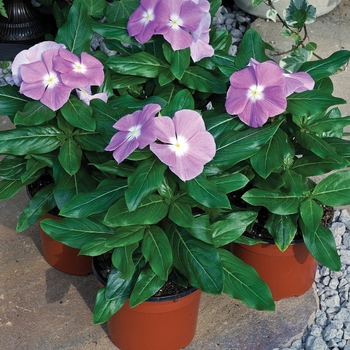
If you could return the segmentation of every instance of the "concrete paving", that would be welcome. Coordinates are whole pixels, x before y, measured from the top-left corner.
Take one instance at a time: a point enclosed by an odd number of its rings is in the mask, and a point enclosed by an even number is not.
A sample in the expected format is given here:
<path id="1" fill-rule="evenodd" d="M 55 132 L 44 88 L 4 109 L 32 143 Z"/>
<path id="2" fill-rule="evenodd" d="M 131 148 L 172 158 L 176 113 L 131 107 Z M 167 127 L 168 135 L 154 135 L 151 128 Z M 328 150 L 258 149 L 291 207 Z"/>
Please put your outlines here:
<path id="1" fill-rule="evenodd" d="M 57 350 L 61 349 L 78 350 L 111 350 L 116 348 L 109 340 L 106 327 L 92 325 L 91 315 L 98 286 L 94 276 L 90 275 L 85 277 L 67 275 L 54 269 L 47 264 L 42 255 L 37 224 L 20 234 L 14 232 L 20 212 L 29 200 L 24 190 L 9 200 L 0 202 L 0 350 Z M 220 296 L 203 295 L 201 301 L 199 319 L 196 335 L 193 341 L 185 350 L 272 350 L 290 344 L 292 339 L 300 337 L 307 324 L 313 320 L 318 300 L 312 287 L 304 296 L 278 301 L 276 312 L 261 312 L 250 309 L 241 303 L 224 295 Z M 340 5 L 329 14 L 319 18 L 310 28 L 310 38 L 319 44 L 319 55 L 326 57 L 336 50 L 344 48 L 350 50 L 350 0 L 343 0 Z M 273 41 L 281 48 L 288 45 L 279 35 L 281 24 L 257 19 L 252 26 L 262 34 L 265 41 Z M 350 70 L 345 70 L 334 76 L 335 95 L 350 101 Z M 6 129 L 11 127 L 6 117 L 0 117 L 0 129 Z M 344 115 L 350 115 L 350 106 L 341 106 Z"/>

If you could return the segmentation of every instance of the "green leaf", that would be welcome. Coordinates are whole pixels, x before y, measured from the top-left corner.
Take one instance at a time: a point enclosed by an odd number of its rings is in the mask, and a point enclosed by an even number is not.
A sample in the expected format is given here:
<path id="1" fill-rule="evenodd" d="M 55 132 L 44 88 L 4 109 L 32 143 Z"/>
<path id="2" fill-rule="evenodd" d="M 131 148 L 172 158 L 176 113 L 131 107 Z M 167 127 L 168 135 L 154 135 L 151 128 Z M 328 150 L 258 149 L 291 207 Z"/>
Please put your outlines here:
<path id="1" fill-rule="evenodd" d="M 285 215 L 294 214 L 298 212 L 300 198 L 294 195 L 287 194 L 277 191 L 270 191 L 258 189 L 254 188 L 246 192 L 242 197 L 242 199 L 252 205 L 257 206 L 264 206 L 271 212 L 275 214 L 281 215 Z"/>
<path id="2" fill-rule="evenodd" d="M 65 44 L 68 49 L 77 55 L 79 55 L 83 52 L 90 52 L 90 44 L 92 37 L 92 30 L 89 18 L 87 7 L 83 0 L 76 0 L 71 7 L 69 12 L 67 21 L 65 23 L 58 31 L 56 38 L 56 42 Z"/>
<path id="3" fill-rule="evenodd" d="M 18 220 L 16 229 L 18 233 L 23 231 L 35 223 L 45 214 L 54 208 L 56 204 L 54 200 L 53 191 L 54 183 L 46 186 L 37 192 L 34 196 L 29 202 L 21 214 Z"/>
<path id="4" fill-rule="evenodd" d="M 337 154 L 333 146 L 329 145 L 326 141 L 314 134 L 301 132 L 296 134 L 296 139 L 304 148 L 309 150 L 321 158 L 332 158 L 340 164 L 344 161 L 342 157 Z"/>
<path id="5" fill-rule="evenodd" d="M 333 170 L 342 169 L 350 164 L 344 158 L 344 162 L 340 163 L 336 159 L 330 158 L 320 158 L 315 155 L 305 156 L 294 161 L 292 168 L 295 172 L 304 176 L 311 176 L 322 175 L 327 173 Z M 333 147 L 337 145 L 330 143 Z M 342 154 L 342 156 L 347 156 L 347 154 Z M 342 147 L 346 145 L 340 144 Z M 340 153 L 337 148 L 337 153 Z"/>
<path id="6" fill-rule="evenodd" d="M 341 206 L 350 204 L 350 170 L 345 170 L 343 171 L 339 171 L 329 175 L 318 183 L 314 189 L 312 193 L 312 198 L 320 202 L 325 205 L 334 206 Z"/>
<path id="7" fill-rule="evenodd" d="M 172 224 L 166 224 L 166 233 L 169 239 L 173 252 L 174 266 L 185 276 L 186 276 L 190 285 L 210 294 L 220 294 L 223 290 L 223 272 L 221 262 L 217 250 L 212 246 L 196 239 L 185 230 Z"/>
<path id="8" fill-rule="evenodd" d="M 26 105 L 30 100 L 25 96 L 19 93 L 18 86 L 14 85 L 0 86 L 0 111 L 1 115 L 6 115 L 12 120 L 18 111 L 22 111 Z"/>
<path id="9" fill-rule="evenodd" d="M 133 244 L 138 243 L 143 240 L 145 230 L 144 226 L 136 226 L 129 225 L 131 226 L 117 228 L 112 236 L 108 238 L 105 244 L 105 246 L 111 249 L 117 247 L 121 247 L 128 246 Z"/>
<path id="10" fill-rule="evenodd" d="M 259 151 L 262 146 L 268 142 L 278 129 L 282 121 L 281 121 L 258 128 L 251 128 L 241 131 L 229 131 L 218 137 L 216 141 L 217 150 L 214 159 L 209 163 L 208 167 L 218 167 L 219 169 L 231 167 L 241 161 L 249 158 Z"/>
<path id="11" fill-rule="evenodd" d="M 250 159 L 251 164 L 254 170 L 262 177 L 266 179 L 273 171 L 283 166 L 285 151 L 289 149 L 287 136 L 282 130 L 278 130 L 269 141 L 254 155 Z"/>
<path id="12" fill-rule="evenodd" d="M 163 198 L 157 195 L 153 194 L 142 201 L 141 203 L 135 211 L 130 212 L 123 197 L 116 203 L 110 207 L 105 217 L 104 222 L 109 226 L 114 227 L 118 226 L 141 225 L 143 224 L 148 225 L 155 224 L 159 222 L 167 215 L 168 211 L 168 205 L 164 202 Z"/>
<path id="13" fill-rule="evenodd" d="M 60 148 L 60 149 L 58 157 L 60 163 L 64 169 L 69 175 L 73 175 L 78 172 L 79 169 L 81 164 L 82 155 L 82 151 L 78 144 L 72 139 L 70 138 L 66 140 L 66 141 Z"/>
<path id="14" fill-rule="evenodd" d="M 116 21 L 117 19 L 124 18 L 129 18 L 130 16 L 140 4 L 139 0 L 119 0 L 121 1 L 117 1 L 113 2 L 108 6 L 106 14 L 107 16 L 107 21 L 110 23 Z"/>
<path id="15" fill-rule="evenodd" d="M 111 248 L 110 247 L 106 247 L 106 242 L 109 237 L 109 235 L 96 235 L 96 237 L 91 239 L 84 244 L 80 250 L 80 255 L 95 256 L 101 255 L 111 250 Z"/>
<path id="16" fill-rule="evenodd" d="M 82 218 L 90 216 L 108 210 L 113 203 L 124 195 L 124 192 L 127 187 L 126 180 L 124 179 L 116 179 L 114 180 L 104 180 L 101 184 L 99 188 L 93 191 L 89 191 L 88 193 L 79 193 L 70 201 L 63 206 L 60 212 L 60 214 L 66 217 L 77 218 Z"/>
<path id="17" fill-rule="evenodd" d="M 46 106 L 39 101 L 33 101 L 27 103 L 24 108 L 23 112 L 19 111 L 15 114 L 14 123 L 16 125 L 21 125 L 30 126 L 39 125 L 51 120 L 56 117 L 56 113 Z"/>
<path id="18" fill-rule="evenodd" d="M 112 258 L 112 262 L 115 267 L 119 270 L 121 274 L 121 278 L 125 280 L 130 280 L 135 271 L 135 266 L 133 260 L 133 255 L 134 251 L 138 248 L 139 244 L 140 243 L 135 243 L 130 245 L 121 247 L 115 247 L 113 251 Z"/>
<path id="19" fill-rule="evenodd" d="M 242 188 L 249 182 L 249 179 L 244 175 L 240 173 L 234 173 L 232 174 L 224 174 L 220 176 L 216 177 L 212 177 L 211 179 L 215 184 L 218 190 L 223 193 L 230 193 Z"/>
<path id="20" fill-rule="evenodd" d="M 224 193 L 220 192 L 213 182 L 207 179 L 202 176 L 198 176 L 195 178 L 187 182 L 188 190 L 188 194 L 194 199 L 198 202 L 210 208 L 230 208 L 230 204 L 228 198 Z"/>
<path id="21" fill-rule="evenodd" d="M 0 178 L 7 180 L 19 180 L 21 175 L 25 172 L 27 160 L 23 157 L 8 155 L 1 160 L 0 165 Z"/>
<path id="22" fill-rule="evenodd" d="M 179 80 L 181 80 L 186 68 L 188 68 L 190 64 L 190 50 L 189 48 L 182 50 L 178 50 L 174 51 L 171 47 L 169 43 L 165 42 L 162 47 L 163 47 L 163 52 L 165 57 L 170 65 L 170 68 L 173 75 Z"/>
<path id="23" fill-rule="evenodd" d="M 305 200 L 301 202 L 300 207 L 300 216 L 302 221 L 307 228 L 311 231 L 316 231 L 318 227 L 321 223 L 321 221 L 323 214 L 323 210 L 321 206 L 311 198 L 306 198 Z"/>
<path id="24" fill-rule="evenodd" d="M 168 116 L 172 118 L 175 113 L 175 112 L 183 109 L 194 109 L 195 105 L 193 97 L 191 93 L 186 89 L 184 89 L 176 93 L 174 97 L 162 111 L 162 115 Z"/>
<path id="25" fill-rule="evenodd" d="M 34 177 L 38 177 L 38 176 L 45 171 L 41 169 L 47 168 L 45 167 L 48 166 L 40 161 L 39 161 L 34 158 L 31 158 L 27 160 L 26 168 L 26 172 L 21 176 L 21 181 L 24 183 Z"/>
<path id="26" fill-rule="evenodd" d="M 94 118 L 93 120 L 92 114 L 92 110 L 90 106 L 81 101 L 75 96 L 71 96 L 65 105 L 61 108 L 61 112 L 64 118 L 72 125 L 78 128 L 88 131 L 95 131 L 96 127 L 96 122 Z"/>
<path id="27" fill-rule="evenodd" d="M 303 234 L 304 242 L 308 250 L 315 259 L 323 265 L 334 271 L 339 271 L 341 268 L 341 263 L 339 255 L 338 255 L 336 246 L 332 232 L 327 228 L 322 225 L 319 225 L 316 231 L 311 230 L 306 227 L 301 221 L 300 226 Z"/>
<path id="28" fill-rule="evenodd" d="M 237 69 L 241 69 L 245 68 L 248 64 L 251 58 L 253 58 L 260 62 L 266 61 L 271 59 L 265 54 L 265 49 L 266 45 L 262 39 L 258 32 L 252 29 L 248 29 L 245 33 L 242 40 L 240 44 L 240 49 L 236 56 L 236 65 Z"/>
<path id="29" fill-rule="evenodd" d="M 165 283 L 166 281 L 161 279 L 152 269 L 149 266 L 142 270 L 136 282 L 132 292 L 130 296 L 130 307 L 134 307 L 140 304 L 148 299 L 158 292 Z"/>
<path id="30" fill-rule="evenodd" d="M 193 224 L 193 215 L 192 210 L 190 205 L 185 203 L 182 203 L 181 200 L 175 200 L 170 204 L 168 218 L 178 225 L 182 227 L 191 227 Z"/>
<path id="31" fill-rule="evenodd" d="M 154 273 L 163 281 L 167 281 L 172 265 L 172 250 L 168 239 L 164 231 L 160 227 L 156 226 L 152 226 L 146 230 L 142 242 L 142 253 L 146 259 L 149 263 Z"/>
<path id="32" fill-rule="evenodd" d="M 304 63 L 300 68 L 300 71 L 304 71 L 311 75 L 314 80 L 317 81 L 323 78 L 328 77 L 332 75 L 349 61 L 350 57 L 350 51 L 346 50 L 340 50 L 335 52 L 326 59 L 317 60 Z"/>
<path id="33" fill-rule="evenodd" d="M 25 186 L 21 180 L 1 180 L 0 183 L 0 200 L 3 200 L 8 199 L 15 195 L 21 188 Z"/>
<path id="34" fill-rule="evenodd" d="M 78 219 L 66 218 L 62 219 L 62 218 L 58 220 L 49 219 L 45 219 L 41 221 L 40 225 L 44 232 L 54 239 L 63 243 L 71 247 L 79 249 L 83 247 L 86 243 L 99 236 L 112 235 L 114 230 L 110 228 L 103 225 L 99 222 L 95 220 L 86 218 Z"/>
<path id="35" fill-rule="evenodd" d="M 216 77 L 212 74 L 206 70 L 200 67 L 196 66 L 191 66 L 186 69 L 180 82 L 189 88 L 194 89 L 201 92 L 208 92 L 212 93 L 221 94 L 226 93 L 226 86 L 225 82 L 221 79 Z"/>
<path id="36" fill-rule="evenodd" d="M 255 269 L 242 261 L 226 250 L 220 249 L 219 251 L 224 273 L 224 292 L 231 297 L 240 300 L 250 307 L 256 309 L 260 310 L 275 311 L 275 306 L 271 292 L 268 286 L 259 276 Z"/>
<path id="37" fill-rule="evenodd" d="M 144 199 L 150 194 L 160 187 L 163 180 L 165 169 L 166 171 L 167 166 L 161 162 L 155 156 L 152 159 L 146 160 L 139 165 L 136 169 L 134 173 L 128 178 L 128 187 L 125 192 L 125 199 L 128 207 L 130 211 L 135 210 Z"/>
<path id="38" fill-rule="evenodd" d="M 292 170 L 287 168 L 284 172 L 282 172 L 281 176 L 284 182 L 284 187 L 292 194 L 298 197 L 301 197 L 303 192 L 303 185 L 304 187 L 303 177 L 299 174 Z"/>
<path id="39" fill-rule="evenodd" d="M 154 78 L 158 76 L 160 68 L 166 67 L 166 65 L 160 62 L 157 58 L 150 54 L 146 52 L 140 52 L 127 57 L 121 56 L 113 56 L 108 59 L 107 64 L 109 68 L 116 72 L 120 74 L 127 75 L 138 76 L 150 78 Z"/>
<path id="40" fill-rule="evenodd" d="M 97 18 L 101 18 L 104 16 L 106 7 L 107 7 L 108 3 L 104 0 L 84 0 L 84 2 L 87 6 L 88 11 L 89 15 L 94 17 Z"/>
<path id="41" fill-rule="evenodd" d="M 234 241 L 243 234 L 247 227 L 246 223 L 242 221 L 232 220 L 225 219 L 227 220 L 217 221 L 211 225 L 212 232 L 212 236 L 214 243 L 215 247 L 220 247 L 230 243 Z"/>
<path id="42" fill-rule="evenodd" d="M 266 223 L 266 227 L 271 235 L 273 236 L 275 244 L 282 252 L 286 250 L 294 238 L 297 232 L 297 215 L 281 215 L 271 214 L 268 218 Z"/>
<path id="43" fill-rule="evenodd" d="M 108 321 L 116 312 L 120 310 L 127 300 L 129 296 L 124 296 L 120 298 L 111 300 L 107 300 L 105 296 L 105 287 L 98 290 L 94 307 L 93 314 L 93 323 L 97 325 L 98 324 L 102 324 Z"/>
<path id="44" fill-rule="evenodd" d="M 311 115 L 319 112 L 323 112 L 333 105 L 344 104 L 347 102 L 341 98 L 338 98 L 331 95 L 322 91 L 316 90 L 312 90 L 310 91 L 306 91 L 299 93 L 295 93 L 287 98 L 288 105 L 287 106 L 287 112 L 291 113 L 291 114 L 300 116 Z"/>
<path id="45" fill-rule="evenodd" d="M 13 129 L 13 130 L 2 131 L 0 134 L 0 149 L 1 154 L 24 155 L 34 153 L 41 154 L 48 153 L 59 147 L 62 141 L 62 132 L 53 126 L 33 126 L 33 127 Z"/>

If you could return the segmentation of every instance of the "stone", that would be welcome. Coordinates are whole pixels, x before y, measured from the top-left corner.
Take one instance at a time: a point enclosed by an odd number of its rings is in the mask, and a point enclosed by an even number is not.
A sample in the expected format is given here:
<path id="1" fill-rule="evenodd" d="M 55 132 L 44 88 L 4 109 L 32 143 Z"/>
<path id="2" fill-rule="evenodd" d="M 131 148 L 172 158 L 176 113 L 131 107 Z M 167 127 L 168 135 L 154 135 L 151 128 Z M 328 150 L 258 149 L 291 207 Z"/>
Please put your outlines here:
<path id="1" fill-rule="evenodd" d="M 327 350 L 328 348 L 327 344 L 325 342 L 322 338 L 316 338 L 312 345 L 309 349 L 312 350 Z"/>

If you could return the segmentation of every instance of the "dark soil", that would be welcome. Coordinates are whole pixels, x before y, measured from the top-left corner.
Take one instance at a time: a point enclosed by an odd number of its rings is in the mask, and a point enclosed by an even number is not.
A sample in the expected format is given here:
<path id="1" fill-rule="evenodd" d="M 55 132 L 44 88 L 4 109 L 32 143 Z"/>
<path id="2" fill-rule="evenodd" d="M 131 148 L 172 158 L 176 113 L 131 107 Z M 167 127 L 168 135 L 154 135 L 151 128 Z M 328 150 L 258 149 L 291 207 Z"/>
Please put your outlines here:
<path id="1" fill-rule="evenodd" d="M 106 284 L 109 274 L 114 267 L 112 261 L 111 256 L 112 258 L 112 252 L 108 252 L 94 258 L 94 266 L 97 273 L 101 276 Z M 171 281 L 167 281 L 163 286 L 154 296 L 157 297 L 169 296 L 176 295 L 185 291 L 188 289 L 177 285 Z"/>

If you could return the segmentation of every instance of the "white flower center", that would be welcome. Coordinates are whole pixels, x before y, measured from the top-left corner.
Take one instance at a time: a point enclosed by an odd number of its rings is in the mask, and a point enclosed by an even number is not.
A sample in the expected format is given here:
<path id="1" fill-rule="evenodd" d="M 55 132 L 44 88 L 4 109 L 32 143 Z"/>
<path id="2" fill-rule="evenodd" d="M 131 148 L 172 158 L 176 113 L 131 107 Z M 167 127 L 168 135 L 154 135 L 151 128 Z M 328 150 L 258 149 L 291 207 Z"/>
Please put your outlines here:
<path id="1" fill-rule="evenodd" d="M 79 72 L 82 73 L 86 72 L 86 66 L 82 64 L 79 62 L 73 64 L 73 69 L 75 72 Z"/>
<path id="2" fill-rule="evenodd" d="M 257 85 L 251 85 L 249 89 L 247 95 L 249 99 L 253 102 L 263 99 L 264 95 L 263 92 L 265 87 Z"/>
<path id="3" fill-rule="evenodd" d="M 154 14 L 152 10 L 148 10 L 144 13 L 143 18 L 143 22 L 147 24 L 149 22 L 154 20 Z"/>
<path id="4" fill-rule="evenodd" d="M 136 138 L 136 139 L 140 136 L 141 132 L 142 125 L 135 125 L 137 126 L 132 126 L 129 130 L 129 132 L 127 138 L 129 140 L 131 140 Z"/>
<path id="5" fill-rule="evenodd" d="M 186 141 L 180 136 L 176 137 L 178 138 L 172 138 L 170 141 L 170 149 L 175 153 L 177 157 L 181 157 L 185 155 L 186 154 L 188 149 L 188 145 Z"/>
<path id="6" fill-rule="evenodd" d="M 182 27 L 183 22 L 181 18 L 180 18 L 176 15 L 171 15 L 170 17 L 169 26 L 173 29 L 179 29 L 181 25 Z"/>
<path id="7" fill-rule="evenodd" d="M 43 77 L 44 85 L 48 88 L 52 88 L 59 82 L 58 78 L 56 74 L 52 72 L 51 72 L 47 74 Z"/>

